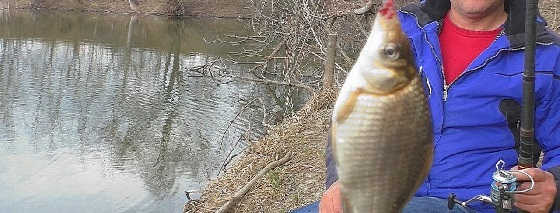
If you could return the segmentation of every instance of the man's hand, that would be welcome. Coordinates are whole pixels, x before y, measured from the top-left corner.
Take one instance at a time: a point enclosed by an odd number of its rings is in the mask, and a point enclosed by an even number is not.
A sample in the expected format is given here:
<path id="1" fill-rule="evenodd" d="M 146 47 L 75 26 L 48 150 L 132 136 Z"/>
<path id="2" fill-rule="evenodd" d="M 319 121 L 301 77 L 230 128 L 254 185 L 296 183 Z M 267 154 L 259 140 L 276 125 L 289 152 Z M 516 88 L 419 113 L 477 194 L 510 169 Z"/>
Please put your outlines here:
<path id="1" fill-rule="evenodd" d="M 343 212 L 341 198 L 340 185 L 338 181 L 334 182 L 329 188 L 323 195 L 320 202 L 319 212 L 322 213 L 341 213 Z"/>
<path id="2" fill-rule="evenodd" d="M 548 213 L 554 202 L 557 190 L 553 175 L 549 172 L 543 170 L 539 168 L 529 168 L 521 170 L 532 176 L 535 182 L 533 189 L 525 193 L 519 194 L 514 194 L 514 205 L 519 208 L 526 211 L 533 213 Z M 516 177 L 518 182 L 521 182 L 517 190 L 524 190 L 530 187 L 531 183 L 529 179 L 526 175 L 519 173 L 513 173 Z M 515 170 L 518 168 L 515 167 L 511 170 Z"/>

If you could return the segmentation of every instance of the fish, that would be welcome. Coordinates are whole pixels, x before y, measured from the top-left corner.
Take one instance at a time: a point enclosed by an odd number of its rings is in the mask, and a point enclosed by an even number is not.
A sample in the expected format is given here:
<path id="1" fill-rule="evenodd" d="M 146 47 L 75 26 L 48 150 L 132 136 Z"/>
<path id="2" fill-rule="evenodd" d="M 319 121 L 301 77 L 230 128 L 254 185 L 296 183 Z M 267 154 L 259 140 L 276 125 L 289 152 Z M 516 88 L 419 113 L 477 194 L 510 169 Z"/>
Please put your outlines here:
<path id="1" fill-rule="evenodd" d="M 332 116 L 331 135 L 331 143 L 338 173 L 344 213 L 401 212 L 428 174 L 433 159 L 433 138 L 431 116 L 423 84 L 414 62 L 414 56 L 408 38 L 403 32 L 392 0 L 386 0 L 377 14 L 369 36 L 355 63 L 347 76 L 336 100 Z"/>

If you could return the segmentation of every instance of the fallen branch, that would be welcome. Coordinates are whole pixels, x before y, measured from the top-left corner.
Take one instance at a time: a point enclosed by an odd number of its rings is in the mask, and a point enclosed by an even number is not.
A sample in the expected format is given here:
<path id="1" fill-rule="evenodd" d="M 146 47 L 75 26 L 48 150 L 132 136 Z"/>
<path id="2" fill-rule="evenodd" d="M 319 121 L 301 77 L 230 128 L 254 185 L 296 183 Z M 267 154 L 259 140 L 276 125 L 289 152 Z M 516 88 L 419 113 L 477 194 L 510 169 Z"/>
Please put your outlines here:
<path id="1" fill-rule="evenodd" d="M 264 43 L 265 41 L 258 39 L 266 39 L 266 37 L 262 36 L 246 36 L 228 35 L 224 35 L 229 38 L 239 39 L 240 40 L 236 42 L 239 43 L 244 42 L 248 40 L 249 40 L 257 42 Z"/>
<path id="2" fill-rule="evenodd" d="M 304 84 L 291 83 L 285 82 L 276 81 L 264 79 L 259 79 L 243 77 L 235 77 L 242 80 L 249 81 L 258 82 L 268 84 L 275 84 L 279 85 L 288 86 L 299 87 L 305 89 L 312 94 L 314 93 L 314 91 L 311 87 Z"/>
<path id="3" fill-rule="evenodd" d="M 242 188 L 234 194 L 232 198 L 221 207 L 216 213 L 225 213 L 230 211 L 232 207 L 236 205 L 241 199 L 252 187 L 259 180 L 266 174 L 271 170 L 279 166 L 284 164 L 291 159 L 291 153 L 288 153 L 281 159 L 273 162 L 269 164 L 264 168 L 254 177 Z"/>
<path id="4" fill-rule="evenodd" d="M 356 9 L 352 12 L 356 15 L 362 15 L 371 10 L 374 4 L 374 1 L 372 0 L 368 0 L 368 2 L 366 2 L 365 6 L 361 8 Z"/>
<path id="5" fill-rule="evenodd" d="M 335 64 L 336 68 L 343 71 L 345 73 L 349 72 L 340 65 L 341 64 L 336 63 Z M 310 53 L 315 56 L 319 59 L 323 61 L 326 61 L 326 59 L 320 56 L 317 53 L 311 52 Z"/>
<path id="6" fill-rule="evenodd" d="M 334 19 L 345 16 L 356 15 L 364 15 L 368 12 L 372 10 L 374 5 L 375 5 L 374 0 L 368 0 L 363 7 L 355 9 L 346 10 L 342 11 L 343 10 L 336 11 L 332 13 L 326 15 L 321 19 L 324 20 L 329 20 Z"/>
<path id="7" fill-rule="evenodd" d="M 222 146 L 226 135 L 232 125 L 236 120 L 245 110 L 247 108 L 256 100 L 258 99 L 254 98 L 249 102 L 243 106 L 243 107 L 229 123 L 226 129 L 223 133 L 220 142 L 220 146 Z M 218 174 L 219 176 L 219 173 Z"/>
<path id="8" fill-rule="evenodd" d="M 285 41 L 281 41 L 283 42 L 278 43 L 275 47 L 270 55 L 264 58 L 271 58 L 276 55 L 276 53 L 280 50 L 283 45 L 284 47 Z"/>
<path id="9" fill-rule="evenodd" d="M 345 62 L 347 62 L 345 63 L 351 66 L 353 64 L 354 60 L 348 56 L 348 55 L 344 50 L 340 44 L 341 43 L 337 43 L 337 49 L 338 47 L 337 51 L 339 51 L 343 57 Z"/>
<path id="10" fill-rule="evenodd" d="M 260 64 L 264 64 L 267 62 L 234 62 L 234 64 L 243 65 L 251 64 L 255 64 L 260 65 Z"/>
<path id="11" fill-rule="evenodd" d="M 245 110 L 247 108 L 256 100 L 258 99 L 256 98 L 255 98 L 249 102 L 243 106 L 243 107 L 230 122 L 227 127 L 225 131 L 223 132 L 222 137 L 220 141 L 220 146 L 223 146 L 223 142 L 227 133 L 232 125 L 237 119 Z M 234 145 L 224 160 L 217 175 L 219 176 L 222 170 L 225 170 L 230 161 L 236 156 L 232 156 L 230 159 L 230 157 L 235 148 L 239 142 L 242 138 L 241 136 Z"/>

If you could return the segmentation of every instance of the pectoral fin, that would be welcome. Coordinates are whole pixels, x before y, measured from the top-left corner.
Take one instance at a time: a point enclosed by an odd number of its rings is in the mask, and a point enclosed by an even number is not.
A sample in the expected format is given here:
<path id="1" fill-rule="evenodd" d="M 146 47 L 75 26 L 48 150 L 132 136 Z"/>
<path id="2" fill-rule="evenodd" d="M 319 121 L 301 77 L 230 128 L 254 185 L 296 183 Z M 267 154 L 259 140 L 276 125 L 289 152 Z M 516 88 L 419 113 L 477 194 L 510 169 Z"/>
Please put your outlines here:
<path id="1" fill-rule="evenodd" d="M 362 89 L 358 88 L 350 92 L 347 99 L 345 100 L 344 101 L 339 109 L 337 109 L 336 114 L 336 123 L 340 123 L 345 121 L 353 110 L 360 94 L 362 93 Z"/>

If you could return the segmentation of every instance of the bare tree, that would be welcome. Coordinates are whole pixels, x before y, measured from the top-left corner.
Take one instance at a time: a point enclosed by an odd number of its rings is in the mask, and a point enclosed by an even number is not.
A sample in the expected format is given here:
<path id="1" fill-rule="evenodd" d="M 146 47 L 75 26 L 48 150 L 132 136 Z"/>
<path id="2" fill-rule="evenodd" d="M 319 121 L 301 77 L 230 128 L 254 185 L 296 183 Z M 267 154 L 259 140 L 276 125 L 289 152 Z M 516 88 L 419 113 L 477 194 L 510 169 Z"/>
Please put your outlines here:
<path id="1" fill-rule="evenodd" d="M 335 63 L 339 83 L 343 76 L 350 68 L 364 43 L 369 32 L 374 15 L 382 0 L 256 0 L 249 0 L 250 6 L 253 10 L 252 27 L 259 38 L 253 49 L 246 49 L 239 55 L 261 56 L 264 61 L 259 62 L 253 71 L 256 76 L 262 78 L 271 78 L 276 81 L 291 83 L 295 85 L 304 84 L 316 88 L 320 87 L 320 79 L 324 72 L 321 66 L 327 57 L 327 34 L 336 33 L 340 38 L 336 44 L 337 48 L 337 63 Z M 395 2 L 397 6 L 417 1 L 409 1 L 399 0 Z"/>
<path id="2" fill-rule="evenodd" d="M 170 16 L 181 16 L 185 14 L 183 2 L 183 0 L 168 0 L 167 3 L 167 14 Z"/>
<path id="3" fill-rule="evenodd" d="M 137 13 L 141 12 L 140 11 L 140 7 L 139 9 L 140 4 L 139 4 L 138 0 L 128 0 L 131 11 L 132 10 Z"/>
<path id="4" fill-rule="evenodd" d="M 336 69 L 345 73 L 349 68 L 357 51 L 363 42 L 369 28 L 370 16 L 368 12 L 373 6 L 375 1 L 371 0 L 364 5 L 359 2 L 354 2 L 345 5 L 333 0 L 266 0 L 262 1 L 250 0 L 254 13 L 252 20 L 252 27 L 264 42 L 260 43 L 252 50 L 246 50 L 244 54 L 250 53 L 264 57 L 265 62 L 258 65 L 253 72 L 260 78 L 272 78 L 277 81 L 309 85 L 316 88 L 320 87 L 320 78 L 322 74 L 321 64 L 326 60 L 327 50 L 327 33 L 338 33 L 342 39 L 337 44 L 340 54 L 344 59 L 335 64 Z"/>
<path id="5" fill-rule="evenodd" d="M 30 0 L 31 6 L 32 9 L 36 9 L 40 8 L 42 4 L 41 4 L 43 0 Z"/>
<path id="6" fill-rule="evenodd" d="M 10 9 L 15 9 L 15 0 L 7 0 L 6 5 L 7 3 L 7 8 Z"/>

